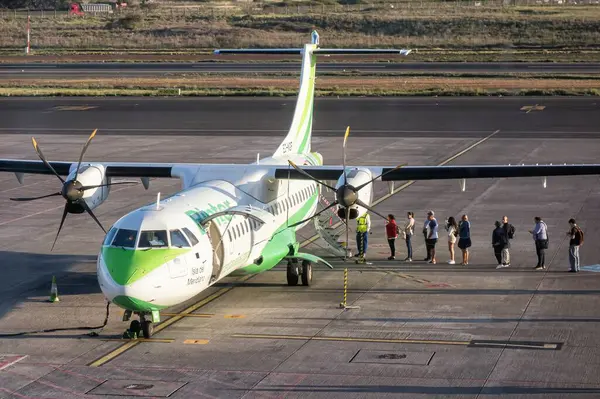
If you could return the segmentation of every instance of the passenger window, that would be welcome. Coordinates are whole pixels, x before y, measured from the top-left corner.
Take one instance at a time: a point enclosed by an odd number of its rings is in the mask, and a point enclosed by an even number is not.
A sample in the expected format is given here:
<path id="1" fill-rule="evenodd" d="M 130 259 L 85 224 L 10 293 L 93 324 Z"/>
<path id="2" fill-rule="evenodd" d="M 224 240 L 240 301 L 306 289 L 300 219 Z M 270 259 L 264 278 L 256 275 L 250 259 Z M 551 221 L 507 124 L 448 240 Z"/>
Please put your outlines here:
<path id="1" fill-rule="evenodd" d="M 137 231 L 135 230 L 123 229 L 119 229 L 116 234 L 114 239 L 112 243 L 112 247 L 113 246 L 128 248 L 134 248 L 137 237 Z"/>
<path id="2" fill-rule="evenodd" d="M 113 227 L 112 227 L 107 234 L 104 240 L 103 245 L 110 245 L 118 230 L 117 228 Z"/>
<path id="3" fill-rule="evenodd" d="M 241 237 L 240 229 L 239 227 L 241 226 L 237 225 L 236 224 L 235 228 L 238 237 Z"/>
<path id="4" fill-rule="evenodd" d="M 226 232 L 228 233 L 228 238 L 231 243 L 232 241 L 232 236 L 230 231 Z"/>
<path id="5" fill-rule="evenodd" d="M 192 245 L 193 246 L 195 246 L 199 241 L 196 237 L 188 228 L 184 227 L 183 230 L 185 234 L 186 234 Z"/>
<path id="6" fill-rule="evenodd" d="M 182 232 L 178 230 L 170 230 L 170 234 L 171 246 L 182 248 L 185 247 L 190 247 L 190 246 Z"/>
<path id="7" fill-rule="evenodd" d="M 140 237 L 138 248 L 157 248 L 168 247 L 168 243 L 167 234 L 166 230 L 152 230 L 150 231 L 142 231 Z"/>

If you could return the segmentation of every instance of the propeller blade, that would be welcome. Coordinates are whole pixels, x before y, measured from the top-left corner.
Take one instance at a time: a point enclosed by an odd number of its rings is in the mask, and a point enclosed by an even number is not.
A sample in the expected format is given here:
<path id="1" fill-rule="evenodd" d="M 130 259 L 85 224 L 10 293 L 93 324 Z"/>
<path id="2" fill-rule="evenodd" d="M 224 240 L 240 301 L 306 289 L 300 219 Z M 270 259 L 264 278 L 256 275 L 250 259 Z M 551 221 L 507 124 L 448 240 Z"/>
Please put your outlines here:
<path id="1" fill-rule="evenodd" d="M 116 182 L 114 183 L 110 183 L 92 186 L 83 186 L 79 189 L 82 191 L 86 191 L 85 190 L 97 188 L 102 187 L 106 187 L 114 185 L 118 185 L 127 184 L 137 185 L 139 183 L 137 182 Z"/>
<path id="2" fill-rule="evenodd" d="M 94 137 L 95 137 L 97 130 L 96 128 L 89 137 L 84 146 L 80 155 L 79 159 L 73 180 L 76 180 L 78 175 L 79 169 L 85 153 L 88 147 Z"/>
<path id="3" fill-rule="evenodd" d="M 356 191 L 358 191 L 363 188 L 369 184 L 373 183 L 373 182 L 382 177 L 405 166 L 407 165 L 405 164 L 401 164 L 392 169 L 381 174 L 374 178 L 368 182 L 361 185 L 356 188 Z"/>
<path id="4" fill-rule="evenodd" d="M 65 206 L 61 220 L 58 231 L 53 244 L 51 250 L 52 251 L 57 241 L 58 237 L 60 233 L 68 213 L 68 203 L 66 203 Z"/>
<path id="5" fill-rule="evenodd" d="M 302 169 L 293 162 L 294 161 L 288 160 L 289 164 L 300 173 L 306 177 L 328 188 L 333 191 L 336 191 L 336 189 L 325 183 L 315 178 Z"/>
<path id="6" fill-rule="evenodd" d="M 55 196 L 59 196 L 63 195 L 59 192 L 57 193 L 55 193 L 37 197 L 26 197 L 14 198 L 10 198 L 10 200 L 15 201 L 31 201 L 46 198 Z"/>
<path id="7" fill-rule="evenodd" d="M 107 233 L 106 231 L 100 222 L 96 217 L 85 201 L 85 200 L 81 199 L 83 200 L 79 200 L 77 203 L 82 206 L 85 210 L 94 220 L 104 232 L 105 234 Z"/>
<path id="8" fill-rule="evenodd" d="M 376 211 L 371 207 L 366 204 L 359 199 L 356 202 L 356 204 L 379 216 L 386 220 L 387 220 L 387 217 L 384 216 Z"/>
<path id="9" fill-rule="evenodd" d="M 350 127 L 348 126 L 345 133 L 343 143 L 343 169 L 344 181 L 344 185 L 348 184 L 347 183 L 346 168 L 346 144 L 350 131 Z"/>
<path id="10" fill-rule="evenodd" d="M 344 259 L 347 260 L 348 258 L 349 238 L 349 209 L 346 208 L 345 213 L 346 234 L 346 249 Z"/>
<path id="11" fill-rule="evenodd" d="M 288 226 L 288 228 L 297 226 L 309 221 L 317 217 L 321 214 L 333 207 L 337 205 L 339 203 L 336 201 L 330 204 L 330 205 L 312 216 L 312 217 L 302 220 L 301 221 L 294 224 Z"/>
<path id="12" fill-rule="evenodd" d="M 64 185 L 65 181 L 56 171 L 50 164 L 46 159 L 41 150 L 41 149 L 38 144 L 34 137 L 32 137 L 32 142 L 35 150 L 38 156 L 49 170 L 53 172 L 54 175 L 60 179 Z"/>

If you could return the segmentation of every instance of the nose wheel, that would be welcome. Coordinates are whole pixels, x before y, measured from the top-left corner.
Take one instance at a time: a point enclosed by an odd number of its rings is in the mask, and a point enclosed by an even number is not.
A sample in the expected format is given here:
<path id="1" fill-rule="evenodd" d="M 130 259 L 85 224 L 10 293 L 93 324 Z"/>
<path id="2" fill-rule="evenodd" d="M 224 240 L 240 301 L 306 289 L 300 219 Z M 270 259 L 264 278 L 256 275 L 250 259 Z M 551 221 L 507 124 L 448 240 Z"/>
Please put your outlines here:
<path id="1" fill-rule="evenodd" d="M 153 330 L 153 323 L 151 320 L 147 320 L 144 314 L 140 314 L 140 320 L 133 320 L 131 321 L 129 329 L 123 334 L 123 338 L 130 339 L 136 339 L 142 337 L 146 339 L 152 338 Z"/>

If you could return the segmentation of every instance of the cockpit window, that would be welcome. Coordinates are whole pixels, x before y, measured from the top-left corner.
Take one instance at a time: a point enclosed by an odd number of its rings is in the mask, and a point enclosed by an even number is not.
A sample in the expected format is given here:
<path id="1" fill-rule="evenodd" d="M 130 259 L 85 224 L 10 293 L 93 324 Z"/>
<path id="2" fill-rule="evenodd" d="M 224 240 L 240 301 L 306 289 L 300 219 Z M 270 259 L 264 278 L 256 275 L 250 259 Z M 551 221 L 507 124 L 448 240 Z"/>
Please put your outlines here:
<path id="1" fill-rule="evenodd" d="M 113 246 L 128 248 L 134 248 L 138 232 L 135 230 L 123 229 L 119 229 L 116 234 L 114 239 L 112 243 L 112 247 Z"/>
<path id="2" fill-rule="evenodd" d="M 188 247 L 190 246 L 185 237 L 183 233 L 179 230 L 170 230 L 170 232 L 171 246 L 176 247 L 182 248 L 183 247 Z"/>
<path id="3" fill-rule="evenodd" d="M 153 248 L 168 247 L 168 243 L 167 232 L 163 230 L 160 231 L 154 230 L 150 231 L 142 231 L 140 237 L 138 248 Z"/>
<path id="4" fill-rule="evenodd" d="M 117 228 L 113 227 L 112 227 L 107 234 L 104 240 L 103 245 L 110 245 L 118 230 Z"/>
<path id="5" fill-rule="evenodd" d="M 188 228 L 184 227 L 183 230 L 185 234 L 186 234 L 192 245 L 193 246 L 195 246 L 199 241 L 196 237 Z"/>

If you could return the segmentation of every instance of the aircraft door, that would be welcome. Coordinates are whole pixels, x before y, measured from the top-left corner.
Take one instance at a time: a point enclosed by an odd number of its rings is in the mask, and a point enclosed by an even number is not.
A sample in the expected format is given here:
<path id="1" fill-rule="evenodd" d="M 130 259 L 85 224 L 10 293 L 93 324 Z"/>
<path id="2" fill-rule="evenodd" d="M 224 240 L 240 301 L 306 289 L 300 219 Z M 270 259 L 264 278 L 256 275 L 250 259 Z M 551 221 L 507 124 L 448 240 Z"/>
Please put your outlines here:
<path id="1" fill-rule="evenodd" d="M 219 278 L 223 265 L 225 255 L 223 238 L 221 232 L 220 232 L 216 223 L 209 222 L 209 225 L 207 230 L 209 239 L 210 240 L 213 252 L 213 266 L 211 276 L 211 282 Z"/>

